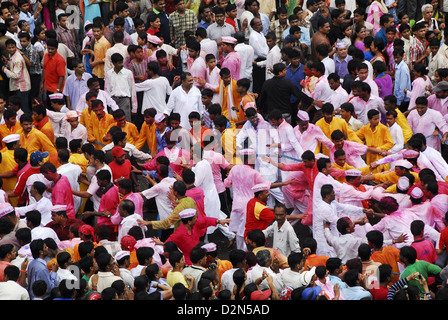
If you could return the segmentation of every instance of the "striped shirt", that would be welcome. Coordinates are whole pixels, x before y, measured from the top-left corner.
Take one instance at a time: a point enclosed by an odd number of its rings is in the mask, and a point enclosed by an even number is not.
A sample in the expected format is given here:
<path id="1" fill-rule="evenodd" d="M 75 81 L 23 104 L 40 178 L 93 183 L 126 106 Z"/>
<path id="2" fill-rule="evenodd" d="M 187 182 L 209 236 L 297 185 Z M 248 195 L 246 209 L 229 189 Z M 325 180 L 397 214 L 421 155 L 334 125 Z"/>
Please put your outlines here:
<path id="1" fill-rule="evenodd" d="M 25 61 L 20 52 L 17 49 L 13 56 L 11 56 L 9 62 L 8 60 L 7 68 L 4 69 L 5 74 L 9 79 L 9 91 L 18 91 L 25 92 L 31 90 L 31 82 L 30 77 Z"/>

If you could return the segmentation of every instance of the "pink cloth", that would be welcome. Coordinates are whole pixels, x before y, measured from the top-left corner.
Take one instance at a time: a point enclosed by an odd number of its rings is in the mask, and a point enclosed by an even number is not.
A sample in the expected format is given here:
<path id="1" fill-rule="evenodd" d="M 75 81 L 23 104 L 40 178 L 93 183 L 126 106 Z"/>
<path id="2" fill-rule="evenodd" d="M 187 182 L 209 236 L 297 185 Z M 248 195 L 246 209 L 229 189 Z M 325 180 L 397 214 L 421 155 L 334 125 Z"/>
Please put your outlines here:
<path id="1" fill-rule="evenodd" d="M 321 128 L 313 124 L 309 123 L 307 130 L 301 133 L 298 125 L 294 127 L 294 132 L 297 139 L 299 143 L 304 151 L 310 150 L 315 153 L 319 142 L 321 142 L 326 148 L 330 149 L 334 145 L 332 141 L 324 134 Z"/>
<path id="2" fill-rule="evenodd" d="M 182 158 L 186 160 L 187 161 L 189 161 L 190 157 L 190 156 L 189 152 L 185 150 L 180 148 L 175 147 L 170 151 L 174 152 L 177 150 L 177 157 L 174 153 L 173 157 L 170 159 L 170 157 L 168 154 L 170 150 L 166 148 L 158 153 L 151 162 L 147 163 L 145 163 L 144 168 L 149 171 L 156 170 L 156 159 L 160 156 L 167 156 L 170 162 L 170 166 L 172 170 L 180 175 L 182 175 L 183 169 L 183 167 L 179 165 L 182 163 Z"/>
<path id="3" fill-rule="evenodd" d="M 375 22 L 374 19 L 374 13 L 377 12 L 378 14 L 378 22 L 384 13 L 380 8 L 378 3 L 377 1 L 373 1 L 370 6 L 366 21 L 370 23 L 374 26 L 375 34 L 378 33 L 378 32 L 381 28 L 380 24 Z"/>
<path id="4" fill-rule="evenodd" d="M 367 166 L 366 162 L 360 156 L 367 153 L 368 147 L 365 145 L 352 141 L 345 140 L 343 148 L 346 154 L 346 163 L 356 168 L 361 168 Z M 337 149 L 333 146 L 330 150 L 330 159 L 333 164 L 334 162 L 334 153 Z"/>
<path id="5" fill-rule="evenodd" d="M 244 234 L 246 217 L 247 205 L 248 201 L 254 197 L 254 193 L 251 188 L 257 184 L 266 184 L 270 186 L 271 182 L 263 178 L 261 174 L 250 166 L 243 164 L 239 164 L 234 166 L 233 166 L 224 182 L 225 188 L 232 188 L 233 199 L 229 227 L 231 231 L 238 232 L 238 235 L 243 236 Z"/>
<path id="6" fill-rule="evenodd" d="M 230 164 L 224 157 L 223 155 L 214 151 L 210 150 L 206 150 L 203 155 L 206 160 L 210 163 L 212 171 L 213 177 L 218 194 L 225 192 L 226 188 L 223 182 L 221 173 L 221 169 L 226 169 Z"/>
<path id="7" fill-rule="evenodd" d="M 372 93 L 367 101 L 366 101 L 361 98 L 356 96 L 350 99 L 349 102 L 353 104 L 356 118 L 360 121 L 365 125 L 370 124 L 368 119 L 367 114 L 369 110 L 374 109 L 382 112 L 384 107 L 384 103 L 382 99 Z M 376 81 L 373 81 L 375 84 L 376 85 Z"/>
<path id="8" fill-rule="evenodd" d="M 227 68 L 230 70 L 232 78 L 238 81 L 240 79 L 241 59 L 239 52 L 235 51 L 231 51 L 233 52 L 228 53 L 222 61 L 220 58 L 221 65 L 221 69 L 223 68 Z"/>
<path id="9" fill-rule="evenodd" d="M 415 101 L 417 97 L 424 96 L 426 90 L 426 86 L 428 86 L 432 87 L 432 84 L 430 79 L 427 75 L 425 80 L 421 77 L 416 78 L 412 83 L 412 91 L 407 95 L 411 98 L 410 99 L 408 110 L 409 110 L 414 107 L 415 107 Z M 428 99 L 428 106 L 430 106 L 429 101 Z M 446 114 L 446 109 L 445 112 Z"/>
<path id="10" fill-rule="evenodd" d="M 437 98 L 437 97 L 434 93 L 427 98 L 428 102 L 428 107 L 434 110 L 438 111 L 444 116 L 446 116 L 448 113 L 448 100 L 445 101 L 443 105 L 442 104 L 441 99 Z"/>
<path id="11" fill-rule="evenodd" d="M 417 259 L 420 260 L 424 260 L 432 264 L 436 261 L 438 257 L 436 252 L 434 246 L 430 240 L 424 239 L 420 239 L 415 241 L 410 245 L 417 251 Z"/>
<path id="12" fill-rule="evenodd" d="M 67 215 L 69 218 L 76 219 L 76 212 L 74 206 L 74 200 L 70 183 L 66 176 L 60 175 L 60 179 L 55 183 L 52 189 L 52 205 L 67 205 Z"/>
<path id="13" fill-rule="evenodd" d="M 409 114 L 407 118 L 408 123 L 413 133 L 421 133 L 425 136 L 427 141 L 427 145 L 439 151 L 441 150 L 441 141 L 438 135 L 434 137 L 433 133 L 437 126 L 442 135 L 448 131 L 447 121 L 443 118 L 442 114 L 438 111 L 428 108 L 426 112 L 421 117 L 418 113 L 416 109 L 412 110 Z"/>
<path id="14" fill-rule="evenodd" d="M 196 204 L 196 208 L 198 212 L 198 219 L 206 217 L 205 211 L 204 198 L 205 198 L 204 191 L 199 187 L 192 187 L 194 188 L 187 189 L 185 196 L 192 198 L 195 202 Z"/>
<path id="15" fill-rule="evenodd" d="M 119 200 L 119 196 L 118 187 L 114 184 L 106 193 L 101 196 L 101 198 L 99 207 L 98 212 L 102 212 L 105 210 L 109 211 L 111 214 L 115 213 L 117 206 L 118 208 Z M 97 216 L 97 224 L 113 225 L 111 218 L 101 216 Z"/>
<path id="16" fill-rule="evenodd" d="M 193 60 L 190 56 L 187 60 L 187 68 L 188 70 L 194 78 L 197 77 L 205 80 L 207 79 L 208 69 L 205 61 L 203 57 L 202 59 L 200 56 Z M 199 86 L 199 84 L 195 82 L 195 86 Z"/>

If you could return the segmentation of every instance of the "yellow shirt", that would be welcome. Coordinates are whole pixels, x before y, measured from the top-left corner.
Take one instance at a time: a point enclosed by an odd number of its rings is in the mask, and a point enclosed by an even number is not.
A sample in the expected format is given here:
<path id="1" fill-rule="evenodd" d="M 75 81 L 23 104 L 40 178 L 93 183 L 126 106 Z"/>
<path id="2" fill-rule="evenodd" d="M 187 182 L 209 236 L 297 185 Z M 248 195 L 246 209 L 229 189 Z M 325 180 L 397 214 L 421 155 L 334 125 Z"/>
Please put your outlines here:
<path id="1" fill-rule="evenodd" d="M 389 150 L 394 146 L 394 142 L 389 130 L 385 125 L 379 123 L 376 127 L 374 131 L 372 131 L 370 124 L 364 126 L 357 131 L 356 130 L 356 134 L 361 140 L 365 140 L 365 144 L 369 147 L 372 147 L 381 150 Z M 366 163 L 369 164 L 382 158 L 382 155 L 375 154 L 368 152 L 366 156 Z"/>
<path id="2" fill-rule="evenodd" d="M 320 127 L 325 135 L 331 140 L 331 133 L 336 130 L 341 130 L 346 136 L 348 140 L 357 142 L 363 144 L 361 140 L 351 128 L 350 128 L 345 120 L 341 118 L 333 117 L 332 121 L 328 124 L 323 117 L 316 122 L 316 125 Z M 322 153 L 329 156 L 330 152 L 320 141 L 319 144 L 319 149 L 322 148 Z"/>
<path id="3" fill-rule="evenodd" d="M 26 149 L 28 151 L 28 155 L 35 151 L 47 152 L 50 154 L 54 154 L 58 152 L 55 147 L 48 137 L 42 132 L 36 128 L 32 128 L 26 137 L 23 131 L 20 135 L 20 143 L 21 147 Z"/>
<path id="4" fill-rule="evenodd" d="M 409 125 L 406 118 L 402 112 L 397 108 L 394 110 L 397 112 L 397 116 L 396 121 L 397 123 L 401 128 L 403 132 L 404 142 L 406 144 L 413 134 L 412 130 Z"/>
<path id="5" fill-rule="evenodd" d="M 235 155 L 236 151 L 236 136 L 239 130 L 238 129 L 230 128 L 226 128 L 221 134 L 221 144 L 225 159 L 231 164 L 234 165 L 238 164 L 242 164 L 242 162 L 241 158 Z"/>
<path id="6" fill-rule="evenodd" d="M 54 129 L 50 120 L 48 118 L 48 121 L 43 125 L 41 129 L 37 129 L 39 130 L 47 136 L 53 144 L 55 142 L 55 138 Z M 34 121 L 34 125 L 36 126 L 36 124 Z"/>
<path id="7" fill-rule="evenodd" d="M 396 171 L 388 171 L 390 172 L 386 172 L 373 174 L 374 180 L 376 182 L 380 183 L 385 182 L 389 182 L 394 184 L 390 186 L 384 191 L 389 192 L 396 192 L 396 185 L 400 177 L 394 172 Z M 415 180 L 414 183 L 416 183 L 421 182 L 417 173 L 411 171 L 410 174 L 414 176 Z"/>
<path id="8" fill-rule="evenodd" d="M 107 132 L 108 128 L 116 123 L 112 115 L 107 112 L 101 120 L 97 117 L 95 113 L 91 113 L 91 120 L 88 129 L 88 141 L 92 143 L 96 149 L 102 149 L 104 144 L 103 139 L 104 136 Z"/>
<path id="9" fill-rule="evenodd" d="M 126 136 L 128 144 L 129 143 L 135 145 L 139 138 L 139 133 L 137 128 L 134 124 L 130 122 L 126 122 L 125 126 L 121 128 L 123 132 L 126 132 L 127 134 Z M 107 130 L 105 136 L 113 126 L 117 126 L 117 125 L 116 121 L 115 123 L 110 125 Z M 113 141 L 108 141 L 111 142 Z"/>
<path id="10" fill-rule="evenodd" d="M 345 163 L 343 167 L 342 167 L 336 163 L 334 163 L 333 162 L 332 167 L 339 170 L 345 171 L 349 170 L 354 169 L 361 171 L 362 175 L 366 175 L 371 173 L 370 167 L 368 166 L 367 166 L 360 168 L 356 168 L 346 163 Z M 335 179 L 341 183 L 345 182 L 346 181 L 345 177 L 335 177 Z"/>
<path id="11" fill-rule="evenodd" d="M 78 165 L 81 167 L 83 173 L 85 173 L 87 172 L 87 168 L 89 161 L 83 154 L 75 153 L 71 153 L 71 154 L 68 161 L 70 163 Z"/>
<path id="12" fill-rule="evenodd" d="M 81 113 L 80 120 L 79 119 L 80 124 L 84 125 L 87 129 L 89 126 L 92 114 L 92 112 L 87 109 L 89 108 L 85 108 Z"/>
<path id="13" fill-rule="evenodd" d="M 0 127 L 0 139 L 1 149 L 2 149 L 6 146 L 2 139 L 11 134 L 20 134 L 20 132 L 22 129 L 20 122 L 17 121 L 14 126 L 11 127 L 11 129 L 8 128 L 6 124 L 1 124 Z"/>
<path id="14" fill-rule="evenodd" d="M 146 122 L 143 122 L 139 135 L 138 139 L 135 144 L 136 148 L 140 150 L 146 142 L 150 151 L 150 154 L 154 157 L 157 153 L 157 140 L 155 131 L 156 129 L 155 123 L 152 123 L 149 127 Z"/>
<path id="15" fill-rule="evenodd" d="M 0 174 L 8 172 L 13 170 L 17 165 L 17 164 L 14 159 L 14 150 L 9 150 L 5 148 L 5 149 L 1 151 L 2 161 L 1 160 L 0 170 Z M 3 185 L 2 189 L 6 191 L 13 191 L 17 183 L 18 178 L 14 175 L 13 177 L 7 178 L 3 178 Z M 12 205 L 15 206 L 17 205 L 18 199 L 17 197 L 11 197 L 9 199 Z"/>
<path id="16" fill-rule="evenodd" d="M 105 61 L 106 54 L 107 48 L 108 50 L 111 46 L 110 42 L 103 36 L 100 39 L 95 42 L 94 51 L 94 61 Z M 92 74 L 96 76 L 101 79 L 105 79 L 104 63 L 95 66 L 92 71 Z"/>

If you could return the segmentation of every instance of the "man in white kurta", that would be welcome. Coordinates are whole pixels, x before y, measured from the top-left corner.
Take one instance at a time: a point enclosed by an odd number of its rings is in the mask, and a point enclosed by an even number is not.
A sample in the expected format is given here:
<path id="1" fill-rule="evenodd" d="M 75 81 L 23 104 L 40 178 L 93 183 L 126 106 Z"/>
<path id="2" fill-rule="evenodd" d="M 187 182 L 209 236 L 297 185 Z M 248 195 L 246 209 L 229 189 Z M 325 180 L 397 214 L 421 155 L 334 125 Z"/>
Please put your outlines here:
<path id="1" fill-rule="evenodd" d="M 290 164 L 299 162 L 304 151 L 298 141 L 294 133 L 294 129 L 288 122 L 284 120 L 280 113 L 274 117 L 279 119 L 270 119 L 271 124 L 277 129 L 279 140 L 279 145 L 278 145 L 281 157 L 280 158 L 280 163 Z M 286 181 L 287 177 L 290 174 L 286 171 L 281 171 L 282 181 Z"/>
<path id="2" fill-rule="evenodd" d="M 195 174 L 195 186 L 201 188 L 204 192 L 204 210 L 207 217 L 212 217 L 221 220 L 227 218 L 226 214 L 221 211 L 221 206 L 219 196 L 215 184 L 211 166 L 209 162 L 205 159 L 197 162 L 192 170 Z M 228 226 L 223 226 L 219 223 L 217 227 L 209 227 L 207 230 L 207 234 L 211 234 L 218 228 L 229 240 L 233 240 L 235 237 L 235 233 L 231 232 Z M 198 160 L 195 156 L 194 146 L 191 153 L 193 161 Z"/>
<path id="3" fill-rule="evenodd" d="M 267 121 L 265 121 L 261 115 L 257 113 L 256 116 L 252 117 L 245 123 L 236 136 L 236 147 L 240 150 L 244 149 L 244 144 L 247 138 L 248 148 L 254 150 L 257 155 L 275 154 L 277 152 L 277 148 L 270 147 L 272 144 L 277 145 L 279 141 L 277 130 L 270 125 Z M 268 180 L 271 182 L 277 182 L 278 169 L 271 164 L 261 160 L 261 156 L 257 156 L 255 162 L 255 170 L 261 173 L 264 179 Z M 275 188 L 270 190 L 272 196 L 280 202 L 284 204 L 284 198 L 283 194 L 279 188 Z M 273 206 L 273 199 L 270 197 L 268 201 L 268 206 Z"/>
<path id="4" fill-rule="evenodd" d="M 338 231 L 336 227 L 337 220 L 341 217 L 348 215 L 361 217 L 364 216 L 366 210 L 361 207 L 344 204 L 335 201 L 335 191 L 333 190 L 322 199 L 317 201 L 315 205 L 315 211 L 313 208 L 313 237 L 317 242 L 317 248 L 316 255 L 325 255 L 329 257 L 337 256 L 334 248 L 327 243 L 324 233 L 324 222 L 330 223 L 331 234 L 338 237 Z M 320 190 L 318 192 L 320 196 Z"/>
<path id="5" fill-rule="evenodd" d="M 180 122 L 180 126 L 190 131 L 191 127 L 188 117 L 191 112 L 196 111 L 202 116 L 203 112 L 203 108 L 201 91 L 195 86 L 193 84 L 194 81 L 192 75 L 186 74 L 184 79 L 182 80 L 182 84 L 173 90 L 170 96 L 166 107 L 163 113 L 168 116 L 172 113 L 179 113 L 181 117 Z"/>

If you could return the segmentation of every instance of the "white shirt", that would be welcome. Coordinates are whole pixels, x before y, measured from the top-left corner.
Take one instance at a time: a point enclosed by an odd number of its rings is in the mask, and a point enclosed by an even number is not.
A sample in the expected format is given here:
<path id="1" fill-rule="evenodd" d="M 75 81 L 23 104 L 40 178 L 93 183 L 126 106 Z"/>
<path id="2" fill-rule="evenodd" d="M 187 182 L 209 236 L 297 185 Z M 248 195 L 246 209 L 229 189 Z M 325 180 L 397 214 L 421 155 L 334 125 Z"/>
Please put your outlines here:
<path id="1" fill-rule="evenodd" d="M 133 157 L 137 159 L 142 161 L 146 161 L 152 158 L 150 154 L 141 151 L 136 148 L 135 145 L 129 143 L 125 143 L 127 144 L 123 147 L 123 150 L 127 152 L 130 157 Z M 101 149 L 105 152 L 106 152 L 110 150 L 115 146 L 113 143 L 109 143 Z"/>
<path id="2" fill-rule="evenodd" d="M 106 106 L 110 107 L 112 111 L 118 110 L 119 108 L 115 101 L 112 99 L 108 92 L 105 91 L 100 89 L 96 98 L 102 101 L 104 106 Z M 80 96 L 80 97 L 76 106 L 76 110 L 80 112 L 81 112 L 86 108 L 88 107 L 86 103 L 86 93 L 85 93 Z M 104 108 L 104 109 L 107 114 L 107 108 Z"/>
<path id="3" fill-rule="evenodd" d="M 51 216 L 51 212 L 52 202 L 49 198 L 45 197 L 42 197 L 37 203 L 33 197 L 30 197 L 30 201 L 32 198 L 34 199 L 33 203 L 30 204 L 26 206 L 20 207 L 15 207 L 15 211 L 19 216 L 24 217 L 25 217 L 26 213 L 32 210 L 36 210 L 40 212 L 41 214 L 41 225 L 44 226 L 50 222 L 52 221 Z"/>
<path id="4" fill-rule="evenodd" d="M 78 278 L 73 274 L 72 273 L 69 269 L 64 269 L 58 268 L 57 274 L 59 283 L 63 280 L 65 279 L 74 281 L 78 281 Z"/>
<path id="5" fill-rule="evenodd" d="M 72 130 L 70 125 L 66 120 L 62 125 L 61 131 L 61 135 L 65 137 L 67 137 L 66 138 L 69 144 L 71 140 L 77 139 L 81 139 L 82 140 L 82 144 L 84 144 L 87 142 L 88 134 L 86 127 L 80 123 L 78 123 L 78 126 L 73 130 Z"/>
<path id="6" fill-rule="evenodd" d="M 439 175 L 445 180 L 447 178 L 448 174 L 448 165 L 447 163 L 441 155 L 441 153 L 429 146 L 427 146 L 425 150 L 421 152 L 428 159 L 436 170 Z"/>
<path id="7" fill-rule="evenodd" d="M 293 271 L 289 268 L 285 268 L 280 274 L 284 285 L 286 287 L 291 287 L 294 289 L 298 288 L 303 286 L 303 285 L 300 279 L 301 279 L 300 274 L 299 272 Z"/>
<path id="8" fill-rule="evenodd" d="M 200 40 L 201 50 L 202 55 L 203 53 L 203 57 L 205 60 L 205 56 L 208 54 L 213 54 L 217 59 L 218 55 L 218 49 L 217 42 L 214 40 L 207 38 Z"/>
<path id="9" fill-rule="evenodd" d="M 221 279 L 221 290 L 230 290 L 232 293 L 233 288 L 235 284 L 233 280 L 233 275 L 236 270 L 238 270 L 238 268 L 234 268 L 227 270 L 222 274 Z"/>
<path id="10" fill-rule="evenodd" d="M 95 172 L 91 179 L 90 184 L 87 190 L 87 192 L 91 195 L 90 199 L 92 200 L 94 207 L 94 211 L 98 212 L 99 207 L 101 198 L 96 194 L 99 188 L 98 181 L 97 183 L 96 173 L 101 170 L 107 170 L 111 173 L 111 177 L 113 176 L 112 172 L 110 168 L 107 164 L 103 164 L 105 165 L 100 169 L 96 171 Z M 111 178 L 111 182 L 112 182 L 112 179 Z"/>
<path id="11" fill-rule="evenodd" d="M 111 97 L 127 97 L 131 98 L 132 104 L 132 113 L 137 113 L 137 108 L 136 91 L 134 77 L 133 72 L 125 68 L 122 68 L 117 74 L 113 68 L 105 73 L 105 79 L 104 90 L 109 93 Z"/>
<path id="12" fill-rule="evenodd" d="M 249 45 L 253 47 L 254 51 L 254 60 L 258 59 L 259 58 L 265 58 L 266 60 L 269 50 L 269 48 L 266 42 L 266 37 L 262 34 L 264 33 L 253 31 L 250 34 L 249 41 Z"/>
<path id="13" fill-rule="evenodd" d="M 176 180 L 175 178 L 166 177 L 157 184 L 148 189 L 142 191 L 143 196 L 148 199 L 155 198 L 156 203 L 159 216 L 159 220 L 164 220 L 170 215 L 172 211 L 171 202 L 167 195 L 170 189 Z M 175 226 L 170 226 L 173 227 Z"/>
<path id="14" fill-rule="evenodd" d="M 141 275 L 141 273 L 142 269 L 146 266 L 141 265 L 137 265 L 137 266 L 131 269 L 130 271 L 131 275 L 135 278 Z"/>
<path id="15" fill-rule="evenodd" d="M 388 151 L 392 153 L 395 153 L 403 149 L 404 145 L 404 140 L 402 128 L 395 122 L 391 127 L 388 126 L 390 132 L 394 142 L 394 146 L 390 149 Z"/>
<path id="16" fill-rule="evenodd" d="M 166 107 L 163 113 L 169 116 L 172 112 L 179 113 L 181 117 L 180 125 L 185 129 L 190 130 L 191 128 L 188 118 L 188 115 L 193 111 L 197 111 L 202 116 L 203 107 L 201 91 L 197 87 L 193 86 L 188 93 L 183 89 L 182 84 L 172 91 Z"/>
<path id="17" fill-rule="evenodd" d="M 346 103 L 349 99 L 349 95 L 346 90 L 341 87 L 343 86 L 339 86 L 336 90 L 333 91 L 333 95 L 331 97 L 330 102 L 334 107 L 335 110 L 340 107 L 343 103 Z"/>
<path id="18" fill-rule="evenodd" d="M 321 62 L 325 65 L 325 76 L 329 76 L 328 75 L 335 72 L 335 65 L 334 60 L 327 56 L 328 57 L 324 58 Z"/>
<path id="19" fill-rule="evenodd" d="M 129 230 L 134 226 L 139 226 L 137 220 L 142 218 L 139 214 L 135 213 L 122 219 L 121 224 L 120 222 L 117 240 L 119 242 L 121 242 L 122 237 L 128 234 Z M 145 232 L 147 228 L 146 227 L 142 227 L 142 231 Z"/>
<path id="20" fill-rule="evenodd" d="M 284 287 L 284 285 L 281 277 L 281 273 L 274 273 L 274 272 L 271 268 L 259 266 L 260 265 L 256 265 L 252 270 L 251 276 L 253 281 L 254 281 L 259 278 L 262 277 L 263 272 L 265 269 L 267 273 L 272 276 L 273 280 L 274 287 L 276 288 L 277 292 L 281 292 Z M 269 288 L 269 286 L 267 280 L 268 279 L 264 279 L 260 284 L 259 286 L 260 290 L 265 290 Z"/>
<path id="21" fill-rule="evenodd" d="M 252 63 L 254 60 L 254 50 L 252 46 L 242 43 L 240 43 L 235 46 L 235 51 L 239 52 L 241 57 L 240 79 L 245 78 L 251 79 L 252 75 L 252 72 L 253 68 Z"/>
<path id="22" fill-rule="evenodd" d="M 317 203 L 313 209 L 313 236 L 317 243 L 317 249 L 316 254 L 319 255 L 335 256 L 335 250 L 328 244 L 324 235 L 324 229 L 323 222 L 329 222 L 331 232 L 334 236 L 338 236 L 338 231 L 336 227 L 337 220 L 341 217 L 343 217 L 349 214 L 353 216 L 357 215 L 360 217 L 364 215 L 362 207 L 353 206 L 351 205 L 338 203 L 337 201 L 333 201 L 329 204 L 322 200 Z"/>
<path id="23" fill-rule="evenodd" d="M 172 88 L 167 78 L 162 76 L 154 79 L 148 79 L 140 83 L 135 84 L 137 92 L 143 92 L 142 114 L 146 109 L 152 108 L 156 109 L 158 113 L 163 113 L 166 107 L 166 97 L 170 95 L 172 91 Z"/>
<path id="24" fill-rule="evenodd" d="M 273 243 L 272 247 L 287 257 L 288 257 L 291 252 L 301 252 L 299 241 L 294 229 L 288 221 L 286 220 L 283 225 L 279 229 L 277 221 L 275 221 L 263 231 L 266 238 L 273 235 Z"/>
<path id="25" fill-rule="evenodd" d="M 336 253 L 337 257 L 341 259 L 344 265 L 348 260 L 358 257 L 358 249 L 361 243 L 367 243 L 365 239 L 357 237 L 351 233 L 349 233 L 344 235 L 334 236 L 328 227 L 324 229 L 324 235 L 329 245 L 332 246 Z"/>
<path id="26" fill-rule="evenodd" d="M 57 243 L 61 242 L 56 233 L 52 228 L 46 227 L 45 227 L 41 225 L 32 229 L 31 230 L 31 240 L 40 239 L 52 238 L 56 243 Z"/>
<path id="27" fill-rule="evenodd" d="M 268 52 L 266 60 L 258 62 L 257 63 L 258 66 L 267 68 L 265 72 L 266 76 L 266 80 L 270 79 L 274 77 L 274 75 L 272 71 L 273 67 L 276 63 L 281 63 L 282 61 L 282 57 L 280 48 L 278 45 L 274 45 Z"/>
<path id="28" fill-rule="evenodd" d="M 112 61 L 111 63 L 111 58 L 112 54 L 117 53 L 121 54 L 123 57 L 123 61 L 126 61 L 127 56 L 128 58 L 127 46 L 122 43 L 117 43 L 114 45 L 106 51 L 104 66 L 104 72 L 106 72 L 114 68 Z"/>
<path id="29" fill-rule="evenodd" d="M 16 282 L 11 280 L 8 280 L 8 281 L 0 283 L 0 300 L 30 300 L 30 297 L 28 291 L 23 287 Z"/>

